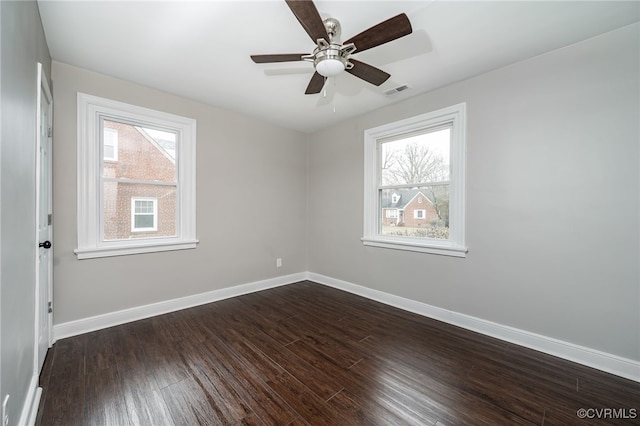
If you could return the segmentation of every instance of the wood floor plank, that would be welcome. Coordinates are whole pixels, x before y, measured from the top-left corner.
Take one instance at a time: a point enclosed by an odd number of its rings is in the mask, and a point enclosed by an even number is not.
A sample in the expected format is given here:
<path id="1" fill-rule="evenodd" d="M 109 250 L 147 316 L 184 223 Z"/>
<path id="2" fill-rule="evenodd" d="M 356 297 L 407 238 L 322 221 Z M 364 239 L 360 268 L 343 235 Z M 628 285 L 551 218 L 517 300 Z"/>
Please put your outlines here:
<path id="1" fill-rule="evenodd" d="M 243 330 L 241 332 L 245 338 L 250 339 L 253 344 L 262 352 L 281 367 L 312 390 L 323 399 L 325 400 L 340 390 L 343 386 L 333 377 L 329 376 L 323 371 L 313 366 L 303 359 L 297 356 L 287 348 L 278 344 L 268 336 L 259 331 L 250 332 Z"/>
<path id="2" fill-rule="evenodd" d="M 255 371 L 252 364 L 245 359 L 242 352 L 237 353 L 214 336 L 205 343 L 206 348 L 213 358 L 224 360 L 216 369 L 221 379 L 230 385 L 236 392 L 241 400 L 246 403 L 261 421 L 267 425 L 281 425 L 290 423 L 297 415 L 276 393 L 271 390 Z"/>
<path id="3" fill-rule="evenodd" d="M 124 395 L 116 368 L 104 368 L 91 371 L 85 377 L 85 411 L 83 424 L 95 426 L 110 425 L 117 425 L 126 426 L 130 424 L 125 402 Z"/>
<path id="4" fill-rule="evenodd" d="M 336 289 L 304 281 L 60 340 L 50 349 L 40 379 L 44 389 L 35 425 L 229 425 L 452 425 L 528 425 L 637 424 L 640 407 L 640 384 L 564 360 L 401 310 Z M 580 409 L 611 409 L 607 418 L 578 418 Z"/>
<path id="5" fill-rule="evenodd" d="M 350 370 L 354 376 L 354 382 L 357 386 L 352 385 L 346 388 L 362 398 L 374 394 L 377 400 L 382 403 L 390 411 L 411 424 L 434 424 L 442 415 L 441 406 L 421 391 L 423 387 L 409 377 L 392 368 L 393 361 L 388 362 L 386 367 L 382 367 L 369 358 L 353 366 Z"/>
<path id="6" fill-rule="evenodd" d="M 115 424 L 125 426 L 129 424 L 124 395 L 117 367 L 112 338 L 113 329 L 106 329 L 85 334 L 85 403 L 84 424 L 98 426 Z"/>
<path id="7" fill-rule="evenodd" d="M 162 395 L 166 402 L 173 420 L 176 426 L 209 425 L 225 425 L 229 424 L 230 419 L 220 418 L 221 412 L 219 407 L 215 406 L 207 393 L 195 378 L 189 378 L 166 387 L 161 390 Z"/>
<path id="8" fill-rule="evenodd" d="M 300 338 L 300 334 L 295 332 L 295 330 L 288 326 L 290 319 L 297 317 L 293 311 L 278 307 L 271 307 L 267 304 L 264 296 L 250 299 L 246 298 L 239 300 L 252 310 L 252 315 L 245 318 L 248 324 L 262 331 L 278 342 L 284 345 Z M 276 315 L 271 314 L 278 310 Z"/>
<path id="9" fill-rule="evenodd" d="M 232 384 L 228 379 L 235 381 L 233 377 L 226 377 L 219 371 L 222 367 L 220 365 L 220 360 L 213 357 L 211 352 L 203 345 L 195 345 L 184 341 L 181 354 L 190 373 L 205 393 L 212 406 L 218 411 L 218 416 L 231 424 L 235 424 L 253 414 L 252 410 L 239 395 Z"/>
<path id="10" fill-rule="evenodd" d="M 345 419 L 345 423 L 357 425 L 385 425 L 392 426 L 401 425 L 406 423 L 406 419 L 399 416 L 380 403 L 380 399 L 369 398 L 354 394 L 347 389 L 343 389 L 329 400 L 327 404 L 338 412 L 341 418 Z"/>
<path id="11" fill-rule="evenodd" d="M 156 317 L 151 319 L 140 321 L 136 330 L 136 334 L 143 348 L 147 362 L 147 366 L 151 368 L 156 379 L 157 384 L 160 389 L 189 378 L 189 374 L 186 371 L 179 354 L 180 342 L 174 341 L 172 337 L 168 336 L 163 326 L 165 322 Z"/>
<path id="12" fill-rule="evenodd" d="M 514 382 L 512 377 L 501 373 L 501 371 L 476 368 L 470 372 L 465 383 L 465 388 L 469 393 L 487 401 L 496 406 L 517 414 L 521 417 L 534 423 L 540 422 L 544 415 L 545 408 L 552 405 L 554 396 L 552 393 L 539 393 L 518 381 Z"/>
<path id="13" fill-rule="evenodd" d="M 73 338 L 64 339 L 56 342 L 55 354 L 45 400 L 40 403 L 43 412 L 40 425 L 84 425 L 85 395 L 84 377 L 85 367 L 85 336 L 78 336 Z"/>
<path id="14" fill-rule="evenodd" d="M 349 328 L 349 323 L 341 323 L 340 326 L 334 325 L 332 320 L 321 322 L 322 326 L 320 326 L 308 317 L 306 318 L 292 318 L 290 326 L 292 329 L 297 330 L 297 334 L 308 343 L 312 343 L 319 349 L 330 355 L 343 366 L 348 367 L 364 357 L 363 350 L 359 344 L 360 336 L 354 337 L 352 335 L 342 332 L 343 327 Z"/>
<path id="15" fill-rule="evenodd" d="M 112 329 L 104 329 L 85 334 L 86 347 L 85 356 L 85 374 L 89 374 L 114 367 L 115 365 L 115 358 L 112 337 Z"/>
<path id="16" fill-rule="evenodd" d="M 323 371 L 316 368 L 309 364 L 304 360 L 294 354 L 284 346 L 260 330 L 246 325 L 245 321 L 234 319 L 226 324 L 230 327 L 234 327 L 243 338 L 249 341 L 270 359 L 308 387 L 325 400 L 340 390 L 343 386 L 333 378 L 326 375 Z M 247 312 L 246 316 L 250 316 L 251 312 Z"/>
<path id="17" fill-rule="evenodd" d="M 301 415 L 304 420 L 313 425 L 323 425 L 332 426 L 341 424 L 342 419 L 338 416 L 336 412 L 329 409 L 329 405 L 324 400 L 302 383 L 297 380 L 286 371 L 266 383 L 286 401 L 295 411 Z"/>
<path id="18" fill-rule="evenodd" d="M 173 422 L 165 403 L 161 395 L 152 369 L 148 366 L 142 345 L 136 334 L 137 323 L 130 323 L 114 328 L 113 338 L 119 343 L 113 347 L 127 413 L 132 424 L 137 425 L 164 425 L 171 426 Z"/>

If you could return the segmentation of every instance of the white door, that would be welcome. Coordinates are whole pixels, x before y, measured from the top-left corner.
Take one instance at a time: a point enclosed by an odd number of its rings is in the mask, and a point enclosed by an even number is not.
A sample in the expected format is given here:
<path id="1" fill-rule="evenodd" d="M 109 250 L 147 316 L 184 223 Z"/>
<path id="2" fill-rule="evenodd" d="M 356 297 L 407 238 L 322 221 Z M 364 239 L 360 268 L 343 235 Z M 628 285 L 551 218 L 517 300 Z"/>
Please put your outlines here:
<path id="1" fill-rule="evenodd" d="M 51 324 L 52 312 L 51 308 L 52 282 L 52 237 L 51 214 L 52 210 L 51 193 L 52 170 L 51 165 L 51 154 L 52 140 L 51 136 L 52 122 L 52 99 L 47 80 L 41 65 L 38 64 L 39 87 L 37 124 L 38 128 L 37 139 L 36 177 L 37 233 L 38 244 L 36 266 L 36 319 L 36 374 L 40 373 L 47 351 L 51 344 Z"/>

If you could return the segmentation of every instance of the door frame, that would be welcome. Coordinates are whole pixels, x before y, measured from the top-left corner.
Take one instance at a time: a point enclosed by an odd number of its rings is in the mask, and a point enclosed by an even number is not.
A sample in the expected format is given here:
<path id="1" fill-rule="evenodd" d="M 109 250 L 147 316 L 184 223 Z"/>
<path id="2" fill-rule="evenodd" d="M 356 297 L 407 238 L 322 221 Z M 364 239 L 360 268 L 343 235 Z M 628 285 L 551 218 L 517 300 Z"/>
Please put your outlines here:
<path id="1" fill-rule="evenodd" d="M 36 244 L 40 243 L 40 209 L 44 207 L 40 205 L 41 160 L 40 150 L 43 143 L 48 144 L 49 152 L 47 160 L 51 166 L 52 135 L 49 131 L 46 140 L 42 141 L 41 122 L 41 115 L 42 93 L 46 97 L 49 105 L 48 118 L 48 123 L 44 123 L 50 130 L 52 127 L 53 99 L 42 63 L 37 63 L 37 102 L 36 125 L 36 163 L 35 172 L 36 194 L 36 215 L 35 224 Z M 34 374 L 39 375 L 41 366 L 39 362 L 39 345 L 41 314 L 46 307 L 40 306 L 41 292 L 45 290 L 48 294 L 48 299 L 52 301 L 53 275 L 52 271 L 53 263 L 53 248 L 49 248 L 48 263 L 48 273 L 47 288 L 42 288 L 40 277 L 40 263 L 39 256 L 40 248 L 35 249 L 35 300 L 34 355 Z M 48 347 L 52 346 L 52 313 L 48 311 L 47 316 L 48 332 L 46 338 Z M 48 183 L 49 199 L 49 205 L 45 207 L 50 215 L 51 211 L 52 177 L 52 166 L 48 167 L 49 175 Z M 52 223 L 48 227 L 48 239 L 50 242 L 52 235 Z"/>

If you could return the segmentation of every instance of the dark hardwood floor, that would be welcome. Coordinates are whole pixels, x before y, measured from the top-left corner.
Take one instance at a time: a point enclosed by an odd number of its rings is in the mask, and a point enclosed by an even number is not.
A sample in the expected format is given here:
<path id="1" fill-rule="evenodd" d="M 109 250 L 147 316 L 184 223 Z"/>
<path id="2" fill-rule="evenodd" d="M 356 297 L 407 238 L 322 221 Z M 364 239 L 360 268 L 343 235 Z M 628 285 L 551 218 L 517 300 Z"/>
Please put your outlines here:
<path id="1" fill-rule="evenodd" d="M 228 424 L 289 425 L 503 425 L 640 424 L 640 384 L 570 362 L 432 320 L 318 284 L 301 282 L 57 341 L 48 354 L 41 376 L 43 393 L 37 420 L 37 425 L 224 425 Z M 580 419 L 576 413 L 584 408 L 590 418 Z"/>

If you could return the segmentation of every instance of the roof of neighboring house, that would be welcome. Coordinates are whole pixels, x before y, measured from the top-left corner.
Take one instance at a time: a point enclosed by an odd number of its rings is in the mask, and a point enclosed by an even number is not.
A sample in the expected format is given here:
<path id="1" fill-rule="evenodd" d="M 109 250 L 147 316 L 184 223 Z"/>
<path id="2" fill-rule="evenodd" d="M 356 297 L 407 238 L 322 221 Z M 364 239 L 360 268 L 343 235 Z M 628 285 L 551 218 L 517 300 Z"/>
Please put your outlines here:
<path id="1" fill-rule="evenodd" d="M 404 209 L 419 193 L 431 204 L 431 200 L 419 189 L 399 189 L 388 192 L 388 196 L 383 196 L 381 202 L 381 206 L 383 209 L 387 208 L 400 209 Z M 396 203 L 392 203 L 394 194 L 397 194 L 399 197 Z"/>
<path id="2" fill-rule="evenodd" d="M 165 157 L 175 164 L 175 141 L 164 140 L 157 137 L 151 136 L 143 127 L 135 126 L 136 130 L 146 139 L 155 146 L 158 151 L 162 153 Z"/>

